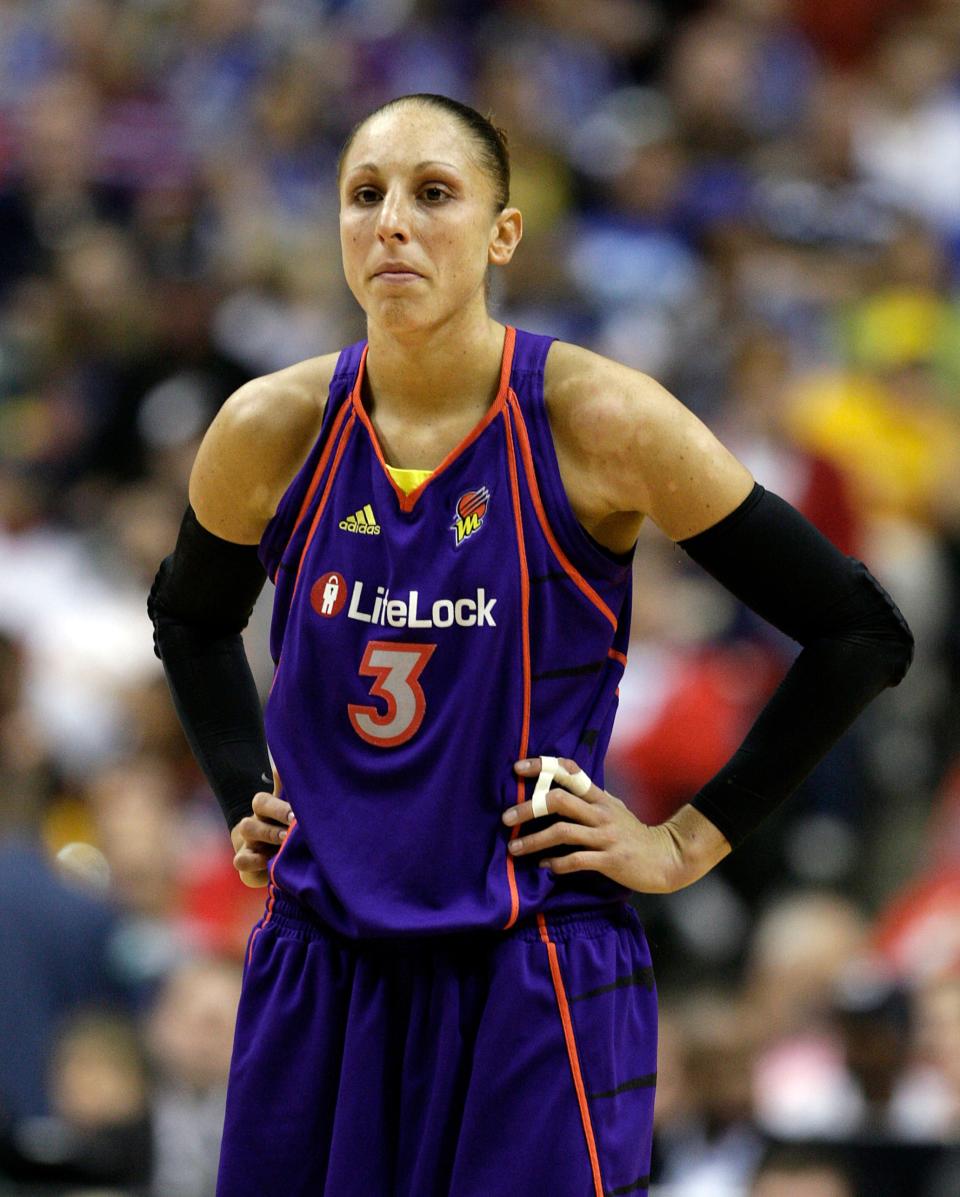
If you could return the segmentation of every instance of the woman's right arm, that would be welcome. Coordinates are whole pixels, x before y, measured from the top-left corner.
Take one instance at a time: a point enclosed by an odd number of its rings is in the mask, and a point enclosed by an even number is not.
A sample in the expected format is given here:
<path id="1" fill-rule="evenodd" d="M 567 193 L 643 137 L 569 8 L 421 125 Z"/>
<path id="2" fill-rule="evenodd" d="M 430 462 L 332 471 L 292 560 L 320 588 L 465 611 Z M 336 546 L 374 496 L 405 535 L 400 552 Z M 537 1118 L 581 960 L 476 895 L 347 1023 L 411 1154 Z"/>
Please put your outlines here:
<path id="1" fill-rule="evenodd" d="M 173 552 L 161 563 L 148 603 L 157 654 L 162 660 L 177 713 L 192 749 L 217 798 L 230 829 L 238 872 L 247 885 L 266 885 L 268 858 L 277 851 L 289 818 L 289 804 L 268 790 L 275 788 L 264 732 L 259 696 L 245 655 L 241 635 L 266 578 L 256 547 L 283 494 L 319 433 L 325 398 L 337 355 L 330 355 L 248 383 L 227 401 L 204 436 L 190 479 L 190 502 Z"/>

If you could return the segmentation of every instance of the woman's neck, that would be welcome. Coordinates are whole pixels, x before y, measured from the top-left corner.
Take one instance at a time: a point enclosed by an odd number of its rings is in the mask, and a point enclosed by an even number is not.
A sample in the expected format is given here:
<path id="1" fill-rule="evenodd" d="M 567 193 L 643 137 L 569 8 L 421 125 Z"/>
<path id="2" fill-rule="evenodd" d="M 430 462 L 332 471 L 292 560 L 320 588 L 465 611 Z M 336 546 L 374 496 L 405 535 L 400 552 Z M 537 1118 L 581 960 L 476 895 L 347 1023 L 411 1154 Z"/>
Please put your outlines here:
<path id="1" fill-rule="evenodd" d="M 376 327 L 369 327 L 366 373 L 370 411 L 391 419 L 451 416 L 488 407 L 496 395 L 500 372 L 505 328 L 484 311 L 479 316 L 450 322 L 421 334 L 400 336 Z"/>

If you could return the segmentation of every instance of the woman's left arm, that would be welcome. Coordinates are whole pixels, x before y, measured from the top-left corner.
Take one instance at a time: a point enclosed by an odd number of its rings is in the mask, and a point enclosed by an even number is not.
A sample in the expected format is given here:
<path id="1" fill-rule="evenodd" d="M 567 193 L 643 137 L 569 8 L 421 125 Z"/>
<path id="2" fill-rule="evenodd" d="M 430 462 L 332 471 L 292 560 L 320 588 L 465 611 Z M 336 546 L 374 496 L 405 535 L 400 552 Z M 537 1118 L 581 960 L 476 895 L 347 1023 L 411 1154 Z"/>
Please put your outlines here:
<path id="1" fill-rule="evenodd" d="M 593 787 L 585 799 L 558 787 L 548 797 L 548 809 L 572 820 L 523 838 L 518 854 L 573 842 L 584 850 L 547 862 L 556 873 L 592 867 L 634 889 L 663 893 L 684 887 L 707 872 L 792 793 L 875 695 L 903 679 L 912 658 L 913 637 L 895 604 L 860 561 L 846 557 L 792 507 L 754 482 L 747 471 L 692 413 L 650 378 L 571 346 L 563 346 L 553 377 L 551 421 L 561 463 L 577 460 L 582 476 L 567 485 L 573 507 L 596 527 L 621 513 L 645 514 L 734 595 L 801 645 L 803 649 L 731 760 L 672 819 L 653 829 L 637 821 L 619 800 Z M 529 802 L 515 808 L 518 823 L 533 817 Z"/>

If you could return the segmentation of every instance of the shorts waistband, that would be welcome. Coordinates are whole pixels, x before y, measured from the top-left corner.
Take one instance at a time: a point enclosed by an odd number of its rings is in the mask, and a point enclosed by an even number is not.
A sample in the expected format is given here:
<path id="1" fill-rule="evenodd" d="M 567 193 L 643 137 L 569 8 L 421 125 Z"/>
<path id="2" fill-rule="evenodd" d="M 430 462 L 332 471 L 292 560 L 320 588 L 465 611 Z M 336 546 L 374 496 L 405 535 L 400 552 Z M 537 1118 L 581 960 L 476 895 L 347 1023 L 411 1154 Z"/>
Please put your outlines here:
<path id="1" fill-rule="evenodd" d="M 278 890 L 275 895 L 270 915 L 264 922 L 288 934 L 307 940 L 333 940 L 359 948 L 365 947 L 389 950 L 415 950 L 418 946 L 435 947 L 462 945 L 464 941 L 472 939 L 475 943 L 493 945 L 511 940 L 540 941 L 542 937 L 536 914 L 529 915 L 507 931 L 478 929 L 436 934 L 419 934 L 354 938 L 345 936 L 327 925 L 311 910 Z M 616 901 L 611 903 L 554 914 L 543 912 L 548 937 L 556 943 L 576 938 L 594 938 L 616 928 L 640 926 L 639 916 L 627 901 Z"/>

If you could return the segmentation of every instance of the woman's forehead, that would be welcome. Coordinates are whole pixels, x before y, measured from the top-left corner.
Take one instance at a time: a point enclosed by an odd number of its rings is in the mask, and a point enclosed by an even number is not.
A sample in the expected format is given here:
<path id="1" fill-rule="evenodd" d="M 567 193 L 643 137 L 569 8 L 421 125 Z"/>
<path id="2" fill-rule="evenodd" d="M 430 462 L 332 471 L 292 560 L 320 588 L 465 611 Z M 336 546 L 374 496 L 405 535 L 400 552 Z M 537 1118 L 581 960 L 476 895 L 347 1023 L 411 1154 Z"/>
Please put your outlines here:
<path id="1" fill-rule="evenodd" d="M 360 128 L 355 136 L 343 165 L 344 174 L 368 162 L 381 169 L 396 168 L 413 168 L 423 162 L 444 162 L 464 172 L 476 167 L 472 134 L 452 115 L 426 105 L 407 103 L 374 115 Z"/>

